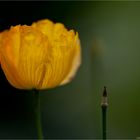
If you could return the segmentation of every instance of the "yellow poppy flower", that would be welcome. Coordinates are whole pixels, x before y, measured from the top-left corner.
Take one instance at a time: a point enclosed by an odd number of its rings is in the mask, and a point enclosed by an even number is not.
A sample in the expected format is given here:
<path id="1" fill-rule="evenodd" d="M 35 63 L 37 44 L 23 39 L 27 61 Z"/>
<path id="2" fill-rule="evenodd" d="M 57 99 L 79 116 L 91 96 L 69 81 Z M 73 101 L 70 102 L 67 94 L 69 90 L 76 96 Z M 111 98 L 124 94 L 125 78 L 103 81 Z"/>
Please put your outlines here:
<path id="1" fill-rule="evenodd" d="M 15 87 L 21 89 L 34 89 L 32 88 L 41 89 L 51 88 L 68 83 L 72 79 L 80 65 L 81 59 L 81 54 L 80 43 L 78 33 L 76 33 L 72 30 L 68 31 L 63 24 L 59 23 L 54 23 L 49 20 L 42 20 L 34 23 L 30 26 L 24 25 L 23 26 L 19 25 L 12 27 L 8 30 L 5 31 L 0 34 L 0 54 L 1 66 L 9 82 Z"/>

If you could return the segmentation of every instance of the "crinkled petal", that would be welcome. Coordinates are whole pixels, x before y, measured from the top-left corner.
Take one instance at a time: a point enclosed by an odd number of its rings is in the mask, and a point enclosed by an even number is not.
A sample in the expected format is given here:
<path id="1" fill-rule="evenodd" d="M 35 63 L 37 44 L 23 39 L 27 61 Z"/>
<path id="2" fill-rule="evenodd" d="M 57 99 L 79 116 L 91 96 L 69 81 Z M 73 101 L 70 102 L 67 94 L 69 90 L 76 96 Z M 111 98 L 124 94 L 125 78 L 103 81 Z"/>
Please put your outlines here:
<path id="1" fill-rule="evenodd" d="M 49 54 L 49 60 L 51 65 L 49 65 L 50 69 L 52 70 L 47 84 L 47 88 L 51 88 L 56 86 L 65 84 L 69 82 L 75 74 L 80 64 L 81 59 L 80 48 L 80 42 L 78 37 L 78 33 L 76 36 L 73 30 L 69 31 L 67 31 L 67 30 L 63 24 L 59 23 L 54 24 L 54 23 L 48 20 L 42 20 L 35 23 L 32 26 L 40 31 L 47 36 L 50 42 L 51 46 L 50 45 L 51 48 Z M 45 87 L 46 83 L 44 80 L 43 86 Z M 48 77 L 47 74 L 46 77 Z"/>
<path id="2" fill-rule="evenodd" d="M 18 62 L 18 57 L 19 59 L 18 55 L 19 47 L 20 46 L 19 39 L 18 34 L 19 36 L 19 26 L 14 27 L 16 28 L 10 28 L 12 29 L 8 32 L 9 31 L 5 31 L 1 33 L 0 50 L 1 66 L 8 80 L 14 87 L 23 89 L 24 88 L 28 87 L 28 84 L 24 81 L 23 80 L 19 74 L 19 72 L 17 68 Z"/>
<path id="3" fill-rule="evenodd" d="M 20 28 L 21 36 L 20 34 L 21 39 L 20 52 L 20 64 L 18 69 L 20 70 L 20 75 L 25 79 L 23 80 L 27 81 L 31 88 L 42 88 L 43 81 L 45 80 L 44 77 L 44 76 L 46 73 L 48 68 L 43 66 L 46 66 L 46 63 L 48 63 L 48 59 L 49 55 L 48 56 L 49 50 L 49 43 L 47 37 L 39 31 L 34 29 L 34 28 L 27 26 L 22 26 L 21 30 Z M 48 74 L 48 76 L 47 79 L 49 76 Z M 41 70 L 40 68 L 41 66 Z"/>
<path id="4" fill-rule="evenodd" d="M 0 57 L 2 68 L 8 80 L 14 87 L 22 89 L 33 89 L 31 88 L 42 89 L 51 88 L 68 83 L 72 78 L 75 74 L 79 66 L 81 61 L 81 57 L 80 42 L 77 34 L 75 34 L 73 30 L 68 31 L 63 24 L 59 23 L 55 24 L 49 20 L 42 20 L 34 23 L 30 26 L 25 25 L 21 26 L 20 25 L 13 27 L 9 30 L 5 31 L 0 34 Z"/>
<path id="5" fill-rule="evenodd" d="M 72 64 L 69 72 L 65 78 L 60 84 L 61 85 L 67 84 L 68 83 L 72 80 L 76 73 L 81 63 L 81 52 L 80 45 L 80 41 L 78 37 L 78 33 L 77 36 L 74 38 L 76 39 L 75 42 L 76 40 L 75 45 L 75 54 L 73 58 L 73 63 Z"/>

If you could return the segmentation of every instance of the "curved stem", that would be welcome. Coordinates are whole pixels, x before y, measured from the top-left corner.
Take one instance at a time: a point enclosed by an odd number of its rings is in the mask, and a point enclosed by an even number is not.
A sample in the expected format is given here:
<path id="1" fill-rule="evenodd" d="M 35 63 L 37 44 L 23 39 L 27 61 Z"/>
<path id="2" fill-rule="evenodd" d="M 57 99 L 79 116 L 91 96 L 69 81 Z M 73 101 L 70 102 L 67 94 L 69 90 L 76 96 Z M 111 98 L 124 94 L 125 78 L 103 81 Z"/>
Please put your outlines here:
<path id="1" fill-rule="evenodd" d="M 38 137 L 39 140 L 43 140 L 43 135 L 41 121 L 41 117 L 40 104 L 40 94 L 38 90 L 34 89 L 33 92 L 34 90 L 34 102 L 35 100 L 34 104 L 35 102 L 34 106 L 35 116 L 36 125 L 37 129 Z"/>

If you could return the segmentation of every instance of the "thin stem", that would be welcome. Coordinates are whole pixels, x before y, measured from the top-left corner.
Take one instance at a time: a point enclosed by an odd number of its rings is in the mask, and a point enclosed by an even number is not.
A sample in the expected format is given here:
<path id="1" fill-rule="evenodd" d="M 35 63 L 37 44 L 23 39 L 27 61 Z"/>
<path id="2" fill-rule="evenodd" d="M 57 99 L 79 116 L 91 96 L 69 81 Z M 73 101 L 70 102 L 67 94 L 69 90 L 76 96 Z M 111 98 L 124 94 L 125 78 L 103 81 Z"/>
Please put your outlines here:
<path id="1" fill-rule="evenodd" d="M 34 102 L 35 100 L 34 105 L 35 117 L 36 125 L 37 129 L 38 137 L 39 140 L 43 140 L 43 135 L 41 122 L 41 118 L 40 103 L 40 94 L 38 90 L 34 89 L 33 92 L 34 90 Z"/>
<path id="2" fill-rule="evenodd" d="M 107 139 L 106 130 L 106 122 L 107 108 L 108 107 L 107 94 L 106 87 L 104 87 L 104 91 L 103 92 L 101 104 L 102 110 L 102 136 L 103 140 L 106 140 Z"/>
<path id="3" fill-rule="evenodd" d="M 106 138 L 106 116 L 107 108 L 103 106 L 102 107 L 102 134 L 103 132 L 102 137 L 103 135 L 103 140 L 106 140 L 107 136 Z"/>

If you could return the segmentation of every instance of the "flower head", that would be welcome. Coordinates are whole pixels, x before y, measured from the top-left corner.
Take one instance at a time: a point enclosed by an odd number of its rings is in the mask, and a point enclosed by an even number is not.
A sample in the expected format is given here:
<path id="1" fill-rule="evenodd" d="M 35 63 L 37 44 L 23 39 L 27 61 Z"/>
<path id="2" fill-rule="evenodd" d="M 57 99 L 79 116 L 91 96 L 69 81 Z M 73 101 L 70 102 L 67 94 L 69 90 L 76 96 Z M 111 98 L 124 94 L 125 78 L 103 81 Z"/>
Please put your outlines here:
<path id="1" fill-rule="evenodd" d="M 68 83 L 72 79 L 80 65 L 81 56 L 80 47 L 80 43 L 78 33 L 76 33 L 72 30 L 68 31 L 63 24 L 59 23 L 54 23 L 49 20 L 42 20 L 34 23 L 30 26 L 23 25 L 19 25 L 12 27 L 8 30 L 5 31 L 0 34 L 0 55 L 1 65 L 6 77 L 11 84 L 15 87 L 21 89 L 33 89 L 31 88 L 42 89 L 51 88 Z"/>

